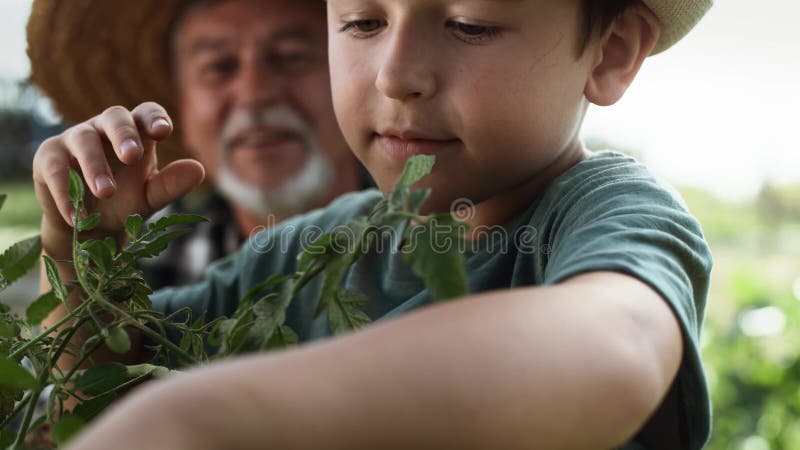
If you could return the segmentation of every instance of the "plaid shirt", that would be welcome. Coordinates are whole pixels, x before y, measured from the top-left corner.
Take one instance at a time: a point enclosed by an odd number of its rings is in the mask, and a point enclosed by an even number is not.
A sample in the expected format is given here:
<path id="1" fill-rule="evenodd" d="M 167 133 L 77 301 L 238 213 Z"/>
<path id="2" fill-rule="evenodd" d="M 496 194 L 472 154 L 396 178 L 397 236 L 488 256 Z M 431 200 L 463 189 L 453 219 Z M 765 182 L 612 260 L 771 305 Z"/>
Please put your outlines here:
<path id="1" fill-rule="evenodd" d="M 157 213 L 149 220 L 153 221 L 167 214 L 181 213 L 202 215 L 207 218 L 208 222 L 193 225 L 192 231 L 171 242 L 168 248 L 157 257 L 141 260 L 139 264 L 149 285 L 155 290 L 164 287 L 190 284 L 201 280 L 205 270 L 211 262 L 237 251 L 242 242 L 239 232 L 227 201 L 217 194 L 213 193 L 209 196 L 194 195 L 170 205 Z"/>

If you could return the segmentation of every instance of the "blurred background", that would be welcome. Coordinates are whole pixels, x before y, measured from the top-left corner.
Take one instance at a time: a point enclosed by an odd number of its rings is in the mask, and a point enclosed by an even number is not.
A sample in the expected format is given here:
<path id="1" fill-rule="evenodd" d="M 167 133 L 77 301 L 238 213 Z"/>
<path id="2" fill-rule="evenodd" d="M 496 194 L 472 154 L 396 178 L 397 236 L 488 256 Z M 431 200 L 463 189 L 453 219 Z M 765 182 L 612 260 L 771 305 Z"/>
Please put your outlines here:
<path id="1" fill-rule="evenodd" d="M 714 405 L 714 433 L 709 449 L 763 450 L 800 449 L 800 142 L 797 138 L 800 98 L 800 29 L 795 22 L 800 14 L 800 3 L 793 0 L 720 0 L 692 34 L 665 54 L 651 58 L 624 99 L 612 108 L 591 108 L 584 127 L 584 140 L 590 148 L 619 150 L 637 156 L 681 192 L 693 213 L 698 217 L 716 258 L 702 344 Z M 29 85 L 24 27 L 30 8 L 30 0 L 0 0 L 0 192 L 9 196 L 0 214 L 0 252 L 20 239 L 37 234 L 39 210 L 30 182 L 31 159 L 40 142 L 63 128 L 48 101 Z M 36 296 L 37 276 L 35 272 L 3 292 L 0 300 L 22 311 Z"/>

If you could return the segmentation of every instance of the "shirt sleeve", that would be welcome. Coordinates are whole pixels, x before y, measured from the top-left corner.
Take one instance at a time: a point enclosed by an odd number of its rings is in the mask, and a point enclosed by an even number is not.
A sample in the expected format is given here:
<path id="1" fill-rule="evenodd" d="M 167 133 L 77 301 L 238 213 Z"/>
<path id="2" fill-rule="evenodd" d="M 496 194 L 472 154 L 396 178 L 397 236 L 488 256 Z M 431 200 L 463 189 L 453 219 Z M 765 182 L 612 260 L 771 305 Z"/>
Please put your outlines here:
<path id="1" fill-rule="evenodd" d="M 699 349 L 700 333 L 709 286 L 712 258 L 698 222 L 690 215 L 682 201 L 675 192 L 655 180 L 644 167 L 630 161 L 616 165 L 592 168 L 578 175 L 581 181 L 562 191 L 562 202 L 554 202 L 549 238 L 550 250 L 544 271 L 544 284 L 553 284 L 579 274 L 594 271 L 616 271 L 636 277 L 656 290 L 669 305 L 680 323 L 684 345 L 684 355 L 674 388 L 679 400 L 679 411 L 686 448 L 701 448 L 710 432 L 710 412 L 709 397 Z"/>

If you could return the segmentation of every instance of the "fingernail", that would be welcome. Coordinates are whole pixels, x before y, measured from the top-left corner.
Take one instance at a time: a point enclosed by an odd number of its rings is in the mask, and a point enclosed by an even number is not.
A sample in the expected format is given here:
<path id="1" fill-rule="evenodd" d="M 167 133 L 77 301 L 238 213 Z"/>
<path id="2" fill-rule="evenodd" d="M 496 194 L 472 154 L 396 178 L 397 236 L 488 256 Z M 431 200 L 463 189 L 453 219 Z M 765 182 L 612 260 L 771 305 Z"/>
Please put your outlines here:
<path id="1" fill-rule="evenodd" d="M 132 139 L 127 139 L 122 143 L 121 148 L 121 152 L 124 157 L 128 157 L 132 155 L 136 152 L 138 152 L 138 145 L 136 141 Z"/>
<path id="2" fill-rule="evenodd" d="M 101 193 L 108 190 L 112 190 L 114 187 L 112 180 L 106 175 L 99 175 L 95 180 L 96 190 Z"/>
<path id="3" fill-rule="evenodd" d="M 162 127 L 170 127 L 170 125 L 168 121 L 162 118 L 161 118 L 154 120 L 151 125 L 151 129 L 155 130 L 156 129 Z"/>

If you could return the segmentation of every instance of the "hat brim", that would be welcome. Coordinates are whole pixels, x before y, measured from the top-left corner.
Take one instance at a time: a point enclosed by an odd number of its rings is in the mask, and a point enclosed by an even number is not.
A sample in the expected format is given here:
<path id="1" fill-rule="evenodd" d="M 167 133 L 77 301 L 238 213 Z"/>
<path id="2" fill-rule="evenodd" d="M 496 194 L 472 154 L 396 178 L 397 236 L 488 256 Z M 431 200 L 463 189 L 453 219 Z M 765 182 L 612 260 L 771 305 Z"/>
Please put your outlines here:
<path id="1" fill-rule="evenodd" d="M 658 54 L 673 46 L 690 32 L 713 5 L 713 0 L 642 0 L 653 12 L 658 18 L 662 26 L 660 38 L 652 54 Z"/>

